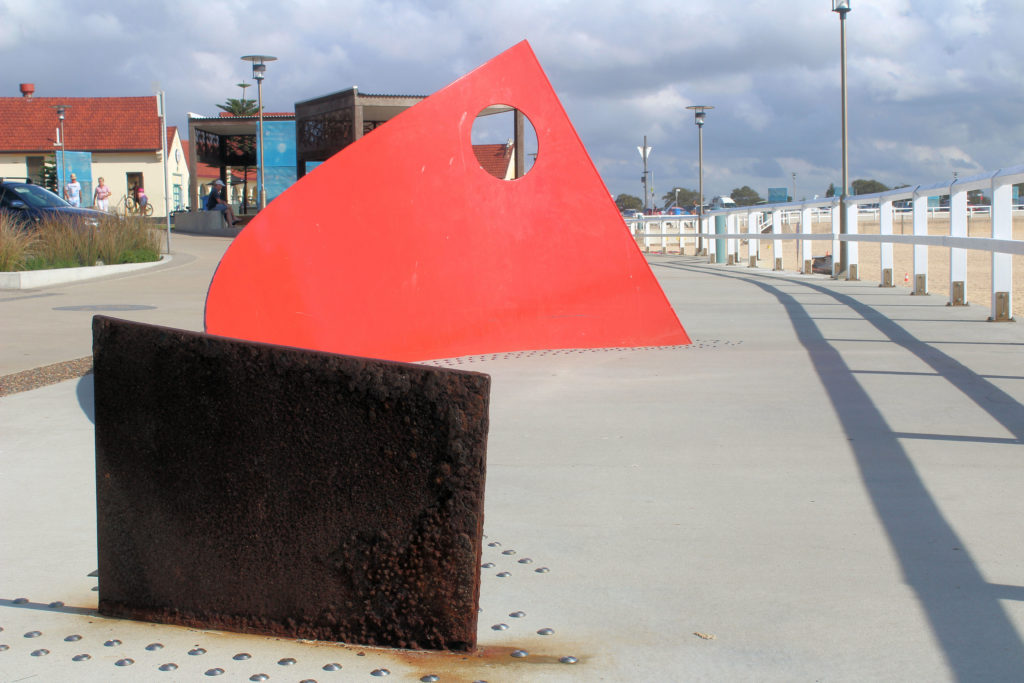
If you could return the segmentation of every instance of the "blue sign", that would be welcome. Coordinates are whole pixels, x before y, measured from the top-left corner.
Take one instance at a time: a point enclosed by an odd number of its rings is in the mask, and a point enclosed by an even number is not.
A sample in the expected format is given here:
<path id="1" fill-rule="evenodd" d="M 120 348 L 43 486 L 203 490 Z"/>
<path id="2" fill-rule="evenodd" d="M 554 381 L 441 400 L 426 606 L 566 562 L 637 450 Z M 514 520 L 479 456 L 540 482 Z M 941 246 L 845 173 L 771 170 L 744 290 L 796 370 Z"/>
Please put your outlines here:
<path id="1" fill-rule="evenodd" d="M 767 203 L 771 204 L 780 203 L 785 203 L 789 201 L 788 188 L 783 187 L 781 188 L 769 188 Z"/>

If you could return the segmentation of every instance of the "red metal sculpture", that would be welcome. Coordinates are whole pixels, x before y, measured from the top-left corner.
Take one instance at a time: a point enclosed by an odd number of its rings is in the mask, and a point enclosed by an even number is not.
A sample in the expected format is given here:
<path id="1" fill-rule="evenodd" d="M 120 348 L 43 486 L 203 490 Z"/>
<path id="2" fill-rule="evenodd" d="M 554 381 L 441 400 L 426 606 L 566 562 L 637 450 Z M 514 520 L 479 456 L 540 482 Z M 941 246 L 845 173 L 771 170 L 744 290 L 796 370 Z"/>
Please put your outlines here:
<path id="1" fill-rule="evenodd" d="M 239 235 L 224 256 L 213 279 L 206 302 L 206 331 L 218 335 L 383 359 L 417 360 L 516 350 L 676 345 L 690 342 L 632 237 L 528 44 L 524 41 L 398 116 L 329 159 L 274 200 Z M 539 152 L 531 172 L 513 181 L 499 180 L 482 169 L 473 152 L 470 133 L 477 113 L 495 103 L 510 105 L 524 112 L 536 129 Z"/>

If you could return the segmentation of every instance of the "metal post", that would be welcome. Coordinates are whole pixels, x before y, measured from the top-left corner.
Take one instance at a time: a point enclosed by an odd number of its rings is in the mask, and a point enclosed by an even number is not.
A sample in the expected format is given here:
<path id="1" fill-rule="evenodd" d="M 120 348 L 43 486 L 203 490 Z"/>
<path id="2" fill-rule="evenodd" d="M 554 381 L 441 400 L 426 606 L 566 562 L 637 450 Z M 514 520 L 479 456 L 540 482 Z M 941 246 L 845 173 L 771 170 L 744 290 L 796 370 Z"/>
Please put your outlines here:
<path id="1" fill-rule="evenodd" d="M 162 149 L 165 210 L 166 231 L 167 243 L 167 253 L 171 254 L 171 228 L 168 165 L 167 131 L 166 122 L 165 93 L 162 91 L 157 91 L 158 103 L 158 112 L 161 118 L 162 142 Z"/>
<path id="2" fill-rule="evenodd" d="M 645 216 L 648 211 L 648 186 L 647 179 L 648 175 L 647 164 L 647 158 L 652 148 L 647 145 L 647 137 L 645 134 L 642 147 L 638 149 L 642 158 L 643 164 L 642 184 L 643 188 L 643 209 Z"/>
<path id="3" fill-rule="evenodd" d="M 259 189 L 258 210 L 264 209 L 266 205 L 265 176 L 265 156 L 263 132 L 262 78 L 257 78 L 258 100 L 258 131 L 259 145 L 258 149 L 259 153 Z"/>
<path id="4" fill-rule="evenodd" d="M 258 210 L 262 210 L 266 206 L 264 145 L 263 134 L 262 79 L 264 79 L 266 70 L 266 62 L 275 61 L 277 57 L 266 55 L 249 55 L 241 57 L 243 61 L 248 61 L 252 63 L 252 76 L 257 81 L 258 103 L 258 141 L 259 163 L 259 174 L 258 183 L 259 187 Z"/>
<path id="5" fill-rule="evenodd" d="M 840 15 L 841 41 L 841 91 L 842 129 L 842 185 L 840 197 L 840 235 L 848 235 L 847 214 L 847 199 L 849 186 L 848 165 L 848 127 L 847 104 L 846 31 L 845 26 L 846 14 L 850 11 L 849 2 L 834 2 L 834 10 Z M 844 240 L 839 243 L 839 269 L 836 276 L 841 276 L 847 273 L 848 267 L 848 243 Z"/>
<path id="6" fill-rule="evenodd" d="M 702 131 L 702 122 L 698 126 L 699 150 L 699 176 L 698 219 L 699 223 L 703 228 L 703 196 L 703 154 Z M 698 238 L 698 254 L 704 254 L 703 240 L 702 236 Z"/>

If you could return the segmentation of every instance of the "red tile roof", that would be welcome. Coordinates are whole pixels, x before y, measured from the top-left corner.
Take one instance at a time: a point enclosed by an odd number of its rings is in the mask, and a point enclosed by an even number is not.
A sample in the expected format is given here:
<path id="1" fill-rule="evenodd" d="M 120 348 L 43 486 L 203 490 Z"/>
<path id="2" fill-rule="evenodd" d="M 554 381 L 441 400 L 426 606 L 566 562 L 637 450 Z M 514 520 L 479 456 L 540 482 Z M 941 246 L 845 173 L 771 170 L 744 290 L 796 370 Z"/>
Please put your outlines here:
<path id="1" fill-rule="evenodd" d="M 95 97 L 87 98 L 65 97 L 0 97 L 0 152 L 49 152 L 53 150 L 56 139 L 55 131 L 60 125 L 55 105 L 67 105 L 64 124 L 65 148 L 70 151 L 153 151 L 161 149 L 161 129 L 155 96 L 140 97 Z"/>
<path id="2" fill-rule="evenodd" d="M 497 144 L 483 144 L 473 145 L 473 151 L 482 168 L 489 173 L 500 179 L 505 179 L 507 174 L 510 162 L 512 158 L 512 152 L 513 146 L 499 143 Z"/>
<path id="3" fill-rule="evenodd" d="M 197 163 L 196 168 L 196 175 L 197 181 L 201 184 L 205 184 L 211 182 L 219 177 L 220 173 L 217 167 L 210 165 L 201 163 Z M 242 168 L 232 166 L 231 170 L 232 183 L 242 183 L 244 179 Z M 250 166 L 248 169 L 248 179 L 251 183 L 255 182 L 257 175 L 257 168 Z"/>

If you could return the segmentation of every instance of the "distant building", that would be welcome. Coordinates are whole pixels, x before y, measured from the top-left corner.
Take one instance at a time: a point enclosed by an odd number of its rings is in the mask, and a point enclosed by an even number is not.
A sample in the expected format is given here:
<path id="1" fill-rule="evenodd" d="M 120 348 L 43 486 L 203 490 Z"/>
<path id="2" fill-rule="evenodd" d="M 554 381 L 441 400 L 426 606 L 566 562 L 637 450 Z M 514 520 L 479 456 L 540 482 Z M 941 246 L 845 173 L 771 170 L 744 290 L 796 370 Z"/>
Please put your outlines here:
<path id="1" fill-rule="evenodd" d="M 155 95 L 140 97 L 34 97 L 34 84 L 21 84 L 21 97 L 0 97 L 0 177 L 27 177 L 39 183 L 44 165 L 48 159 L 57 165 L 60 186 L 73 172 L 82 186 L 82 206 L 91 206 L 96 180 L 101 176 L 112 190 L 111 207 L 122 206 L 124 199 L 138 185 L 142 184 L 157 217 L 164 215 L 165 195 L 161 133 L 162 129 Z M 176 127 L 167 127 L 168 189 L 171 209 L 184 208 L 189 182 L 188 165 Z M 58 107 L 64 107 L 63 138 L 61 142 L 61 124 Z"/>

